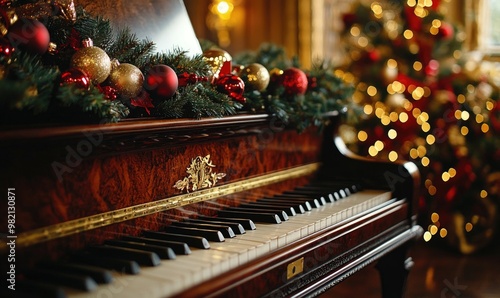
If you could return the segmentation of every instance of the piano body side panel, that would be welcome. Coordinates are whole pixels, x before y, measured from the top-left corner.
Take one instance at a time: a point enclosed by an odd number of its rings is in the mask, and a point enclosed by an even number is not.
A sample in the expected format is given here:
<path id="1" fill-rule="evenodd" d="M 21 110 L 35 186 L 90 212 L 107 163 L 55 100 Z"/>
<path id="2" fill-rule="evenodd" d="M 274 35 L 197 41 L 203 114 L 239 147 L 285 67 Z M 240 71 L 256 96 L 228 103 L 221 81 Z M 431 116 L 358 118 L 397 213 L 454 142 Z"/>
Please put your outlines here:
<path id="1" fill-rule="evenodd" d="M 412 221 L 412 225 L 416 225 L 416 220 L 421 179 L 419 171 L 416 165 L 412 162 L 404 161 L 399 161 L 391 162 L 373 158 L 368 158 L 360 156 L 350 151 L 338 134 L 338 127 L 341 123 L 341 117 L 336 117 L 331 119 L 332 125 L 327 126 L 322 144 L 321 154 L 322 166 L 317 175 L 325 180 L 336 179 L 358 179 L 365 187 L 375 189 L 383 189 L 390 190 L 396 198 L 408 201 L 410 205 L 408 219 Z"/>
<path id="2" fill-rule="evenodd" d="M 222 185 L 277 171 L 317 162 L 321 136 L 316 130 L 300 134 L 290 130 L 272 132 L 266 126 L 253 130 L 220 132 L 214 128 L 187 135 L 173 126 L 166 131 L 164 135 L 178 135 L 177 141 L 159 145 L 156 141 L 154 149 L 144 144 L 130 149 L 110 151 L 105 150 L 107 138 L 114 137 L 105 135 L 101 146 L 96 148 L 87 156 L 82 156 L 77 165 L 68 159 L 68 152 L 82 150 L 82 140 L 88 141 L 82 133 L 82 139 L 41 140 L 1 149 L 10 152 L 0 160 L 5 167 L 1 175 L 2 186 L 16 188 L 16 230 L 17 234 L 102 213 L 165 199 L 182 193 L 173 184 L 189 175 L 185 172 L 195 157 L 210 155 L 213 172 L 227 174 L 216 183 Z M 36 256 L 53 259 L 61 256 L 66 251 L 73 251 L 91 243 L 99 243 L 108 238 L 115 238 L 122 234 L 138 234 L 143 228 L 158 230 L 160 223 L 165 224 L 164 214 L 153 214 L 144 217 L 54 240 L 25 248 L 18 246 L 20 266 L 23 260 L 29 260 L 30 265 L 36 260 Z M 299 183 L 305 184 L 309 178 L 289 180 L 274 186 L 272 191 L 290 189 Z M 207 215 L 213 215 L 213 208 L 204 208 L 205 204 L 194 204 L 185 208 Z M 63 173 L 60 180 L 54 169 L 54 161 L 71 169 Z M 223 203 L 232 204 L 230 197 L 221 199 Z M 174 215 L 179 212 L 174 209 L 167 212 Z M 224 133 L 229 137 L 219 137 Z"/>

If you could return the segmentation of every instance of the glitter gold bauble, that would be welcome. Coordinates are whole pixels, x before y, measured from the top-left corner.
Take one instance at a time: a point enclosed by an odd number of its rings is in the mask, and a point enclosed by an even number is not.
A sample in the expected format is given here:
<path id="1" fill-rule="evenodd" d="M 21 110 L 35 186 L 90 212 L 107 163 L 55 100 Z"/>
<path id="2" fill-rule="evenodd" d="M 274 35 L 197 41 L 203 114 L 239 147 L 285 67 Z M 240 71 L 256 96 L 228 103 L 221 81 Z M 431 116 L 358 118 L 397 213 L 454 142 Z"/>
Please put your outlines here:
<path id="1" fill-rule="evenodd" d="M 109 57 L 103 49 L 93 46 L 82 48 L 75 53 L 71 59 L 71 67 L 77 68 L 85 72 L 89 77 L 94 84 L 99 84 L 105 81 L 109 75 L 111 70 L 111 62 Z"/>
<path id="2" fill-rule="evenodd" d="M 110 86 L 117 90 L 120 95 L 124 97 L 129 98 L 135 97 L 141 92 L 144 80 L 144 77 L 140 69 L 133 65 L 128 63 L 122 63 L 112 69 L 109 76 L 109 80 Z"/>
<path id="3" fill-rule="evenodd" d="M 269 71 L 262 65 L 258 63 L 252 63 L 247 66 L 240 72 L 240 76 L 243 80 L 245 82 L 245 86 L 251 89 L 259 91 L 264 91 L 267 87 L 269 85 L 270 77 Z"/>
<path id="4" fill-rule="evenodd" d="M 213 79 L 216 79 L 232 72 L 232 59 L 231 55 L 227 52 L 223 50 L 219 49 L 211 49 L 203 52 L 203 60 L 211 67 L 211 71 Z"/>

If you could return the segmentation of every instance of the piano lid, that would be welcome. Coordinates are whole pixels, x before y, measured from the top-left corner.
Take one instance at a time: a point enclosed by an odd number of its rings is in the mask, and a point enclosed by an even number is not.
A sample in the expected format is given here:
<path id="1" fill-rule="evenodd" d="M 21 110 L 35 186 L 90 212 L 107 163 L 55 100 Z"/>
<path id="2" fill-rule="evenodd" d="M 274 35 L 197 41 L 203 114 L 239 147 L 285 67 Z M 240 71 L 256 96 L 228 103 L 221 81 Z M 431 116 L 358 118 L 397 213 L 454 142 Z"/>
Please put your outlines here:
<path id="1" fill-rule="evenodd" d="M 89 0 L 79 0 L 77 4 L 82 6 L 86 11 L 96 16 L 101 16 L 111 21 L 116 28 L 130 28 L 139 38 L 153 41 L 156 45 L 157 52 L 168 52 L 177 48 L 188 51 L 189 55 L 193 56 L 203 53 L 196 36 L 184 4 L 182 0 L 103 0 L 99 1 Z"/>

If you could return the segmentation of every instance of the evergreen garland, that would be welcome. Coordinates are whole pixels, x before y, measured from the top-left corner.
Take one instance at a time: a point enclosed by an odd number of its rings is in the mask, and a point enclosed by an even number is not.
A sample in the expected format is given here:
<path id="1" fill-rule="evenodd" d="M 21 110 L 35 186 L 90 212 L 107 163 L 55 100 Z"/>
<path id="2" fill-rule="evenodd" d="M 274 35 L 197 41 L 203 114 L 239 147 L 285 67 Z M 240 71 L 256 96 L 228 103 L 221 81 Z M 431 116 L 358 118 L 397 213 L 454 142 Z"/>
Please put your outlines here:
<path id="1" fill-rule="evenodd" d="M 109 21 L 98 16 L 91 16 L 78 6 L 76 10 L 77 17 L 75 23 L 59 16 L 47 16 L 43 21 L 50 33 L 51 42 L 57 45 L 56 51 L 42 55 L 31 55 L 18 50 L 10 57 L 0 57 L 0 115 L 3 123 L 58 122 L 115 122 L 124 117 L 134 117 L 151 116 L 165 118 L 176 118 L 187 117 L 197 119 L 204 117 L 221 117 L 234 114 L 239 110 L 256 113 L 268 113 L 301 131 L 311 125 L 322 125 L 324 113 L 333 110 L 342 110 L 349 104 L 347 100 L 352 93 L 352 88 L 335 76 L 333 68 L 322 65 L 313 68 L 308 74 L 317 83 L 310 87 L 305 95 L 286 95 L 280 85 L 261 92 L 247 90 L 244 95 L 247 101 L 243 104 L 218 91 L 215 84 L 207 81 L 211 76 L 211 68 L 204 60 L 202 55 L 190 57 L 181 49 L 175 49 L 168 53 L 158 51 L 152 41 L 139 39 L 127 28 L 115 32 Z M 172 98 L 163 101 L 153 100 L 143 94 L 137 99 L 117 97 L 114 101 L 107 99 L 110 95 L 103 90 L 103 86 L 91 84 L 89 90 L 83 90 L 76 87 L 60 84 L 60 75 L 70 68 L 71 58 L 81 47 L 81 40 L 92 39 L 93 45 L 105 51 L 111 59 L 134 65 L 145 75 L 151 67 L 160 64 L 167 65 L 173 69 L 178 76 L 188 74 L 201 79 L 197 82 L 191 82 L 178 88 Z M 261 64 L 269 70 L 277 68 L 300 67 L 297 59 L 287 59 L 283 48 L 272 44 L 264 44 L 257 53 L 250 52 L 242 54 L 235 62 L 244 65 L 256 62 Z M 200 44 L 204 50 L 215 47 L 213 43 L 201 40 Z M 27 2 L 13 1 L 12 8 Z"/>
<path id="2" fill-rule="evenodd" d="M 328 120 L 323 116 L 330 111 L 348 112 L 344 114 L 349 117 L 360 112 L 350 100 L 355 88 L 335 75 L 335 70 L 333 66 L 325 62 L 314 64 L 310 71 L 306 71 L 309 81 L 308 91 L 303 95 L 296 94 L 292 95 L 286 94 L 283 87 L 279 86 L 260 92 L 254 90 L 245 92 L 247 100 L 245 107 L 249 110 L 254 111 L 265 110 L 275 116 L 289 126 L 295 127 L 300 132 L 310 126 L 316 126 L 321 127 Z M 243 65 L 247 65 L 251 63 L 258 63 L 270 70 L 277 69 L 282 70 L 291 67 L 301 68 L 300 64 L 296 58 L 287 59 L 285 50 L 277 45 L 265 43 L 255 52 L 247 52 L 235 58 L 236 62 Z"/>

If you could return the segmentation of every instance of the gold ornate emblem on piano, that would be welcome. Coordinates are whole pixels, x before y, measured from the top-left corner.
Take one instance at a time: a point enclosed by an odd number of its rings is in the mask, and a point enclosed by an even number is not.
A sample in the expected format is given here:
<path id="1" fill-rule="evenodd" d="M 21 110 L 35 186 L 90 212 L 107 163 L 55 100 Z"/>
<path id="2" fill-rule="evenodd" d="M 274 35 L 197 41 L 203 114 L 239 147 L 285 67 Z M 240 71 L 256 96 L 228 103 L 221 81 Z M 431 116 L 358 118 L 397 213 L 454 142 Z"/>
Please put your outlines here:
<path id="1" fill-rule="evenodd" d="M 314 128 L 301 133 L 281 127 L 269 115 L 235 115 L 219 119 L 185 120 L 134 120 L 113 124 L 4 130 L 0 133 L 2 152 L 2 186 L 15 188 L 15 250 L 16 294 L 26 290 L 35 296 L 102 297 L 212 297 L 313 296 L 321 293 L 372 262 L 376 262 L 382 277 L 384 297 L 401 296 L 409 263 L 406 254 L 408 246 L 421 230 L 416 224 L 416 192 L 419 187 L 419 173 L 414 163 L 390 163 L 356 157 L 348 151 L 336 133 L 339 116 L 331 116 L 332 124 L 320 133 Z"/>

